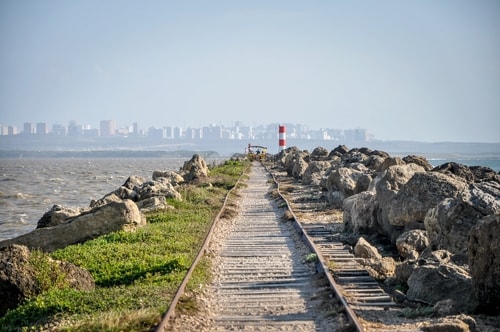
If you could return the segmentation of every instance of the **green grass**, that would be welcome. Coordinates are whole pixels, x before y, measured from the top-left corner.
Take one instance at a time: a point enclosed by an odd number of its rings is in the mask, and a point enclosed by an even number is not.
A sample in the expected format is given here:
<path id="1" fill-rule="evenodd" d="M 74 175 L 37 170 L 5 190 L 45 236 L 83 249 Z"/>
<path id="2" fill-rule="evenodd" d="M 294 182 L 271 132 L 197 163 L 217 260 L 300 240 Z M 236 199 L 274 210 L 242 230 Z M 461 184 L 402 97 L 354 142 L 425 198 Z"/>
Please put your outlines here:
<path id="1" fill-rule="evenodd" d="M 73 245 L 54 252 L 49 256 L 55 259 L 71 262 L 88 270 L 95 280 L 96 288 L 92 291 L 81 291 L 69 288 L 62 283 L 58 274 L 53 272 L 47 255 L 39 252 L 33 255 L 32 264 L 37 267 L 37 276 L 44 292 L 32 297 L 0 319 L 0 327 L 6 331 L 32 331 L 47 323 L 62 321 L 58 330 L 67 331 L 148 331 L 158 324 L 201 246 L 211 224 L 220 209 L 228 189 L 233 187 L 246 165 L 239 162 L 227 162 L 211 169 L 209 181 L 213 186 L 201 186 L 185 185 L 179 191 L 183 196 L 182 200 L 169 200 L 168 204 L 175 208 L 165 212 L 147 216 L 148 225 L 132 233 L 120 231 L 103 236 L 78 245 Z M 191 291 L 210 280 L 210 261 L 204 257 L 198 266 L 186 290 Z"/>
<path id="2" fill-rule="evenodd" d="M 402 317 L 404 317 L 408 319 L 414 319 L 420 317 L 430 316 L 433 312 L 433 306 L 426 306 L 422 307 L 416 308 L 415 309 L 407 307 L 402 309 L 400 315 Z"/>

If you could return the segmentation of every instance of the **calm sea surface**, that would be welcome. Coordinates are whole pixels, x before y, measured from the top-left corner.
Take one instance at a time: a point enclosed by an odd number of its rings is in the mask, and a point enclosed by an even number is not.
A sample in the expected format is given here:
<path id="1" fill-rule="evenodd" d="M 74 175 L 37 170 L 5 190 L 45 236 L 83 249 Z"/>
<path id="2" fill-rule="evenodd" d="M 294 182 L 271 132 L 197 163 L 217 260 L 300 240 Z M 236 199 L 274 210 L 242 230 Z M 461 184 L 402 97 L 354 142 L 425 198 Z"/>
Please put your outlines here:
<path id="1" fill-rule="evenodd" d="M 80 159 L 72 158 L 60 159 L 52 158 L 50 159 L 0 159 L 0 240 L 11 238 L 34 230 L 38 221 L 53 205 L 57 204 L 69 207 L 87 207 L 91 200 L 100 198 L 122 185 L 130 175 L 140 175 L 150 181 L 154 170 L 179 170 L 187 159 L 156 159 L 148 158 L 126 159 Z M 469 166 L 478 165 L 489 167 L 500 172 L 500 159 L 477 160 L 473 159 L 455 160 Z M 435 167 L 449 160 L 438 159 L 428 159 Z M 205 160 L 209 164 L 221 162 L 217 160 Z"/>

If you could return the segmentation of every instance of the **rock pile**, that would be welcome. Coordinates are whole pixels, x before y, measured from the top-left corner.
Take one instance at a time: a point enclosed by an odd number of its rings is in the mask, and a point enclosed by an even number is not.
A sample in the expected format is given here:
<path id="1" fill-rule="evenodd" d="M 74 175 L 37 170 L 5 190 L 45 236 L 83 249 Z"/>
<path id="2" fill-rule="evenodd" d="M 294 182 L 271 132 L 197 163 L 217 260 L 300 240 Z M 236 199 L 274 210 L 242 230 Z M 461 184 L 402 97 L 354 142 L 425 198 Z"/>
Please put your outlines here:
<path id="1" fill-rule="evenodd" d="M 201 156 L 195 154 L 190 160 L 185 162 L 180 172 L 168 171 L 154 171 L 150 182 L 143 178 L 135 175 L 129 177 L 123 185 L 99 199 L 91 201 L 89 207 L 82 207 L 74 208 L 55 205 L 41 217 L 37 224 L 37 228 L 31 232 L 9 240 L 0 241 L 0 248 L 13 244 L 20 244 L 32 249 L 39 249 L 48 252 L 76 243 L 80 243 L 93 238 L 119 230 L 132 231 L 146 224 L 145 213 L 169 208 L 166 202 L 167 198 L 181 199 L 181 195 L 176 189 L 180 184 L 193 181 L 208 175 L 208 167 Z"/>
<path id="2" fill-rule="evenodd" d="M 169 208 L 165 198 L 181 199 L 181 195 L 176 189 L 180 184 L 197 180 L 208 175 L 208 168 L 205 162 L 199 155 L 195 154 L 191 160 L 187 161 L 179 172 L 169 171 L 154 171 L 150 182 L 138 176 L 130 176 L 123 185 L 98 200 L 93 200 L 88 207 L 73 208 L 55 205 L 39 219 L 36 229 L 31 232 L 12 239 L 0 241 L 0 296 L 3 300 L 0 306 L 0 316 L 4 315 L 7 309 L 17 307 L 26 297 L 38 294 L 40 290 L 37 283 L 35 273 L 28 262 L 31 249 L 38 249 L 48 253 L 75 243 L 81 243 L 93 238 L 116 231 L 122 230 L 131 232 L 146 224 L 145 213 Z M 69 280 L 69 286 L 81 289 L 86 289 L 93 286 L 93 279 L 87 271 L 60 261 L 58 265 Z"/>
<path id="3" fill-rule="evenodd" d="M 329 152 L 323 148 L 317 148 L 311 153 L 293 147 L 286 149 L 274 157 L 278 164 L 288 175 L 305 184 L 319 186 L 331 207 L 343 209 L 344 227 L 360 238 L 355 250 L 362 251 L 365 262 L 376 277 L 388 283 L 398 283 L 407 288 L 404 301 L 416 301 L 434 305 L 444 300 L 451 301 L 456 312 L 471 313 L 476 311 L 500 313 L 500 241 L 495 235 L 500 234 L 500 175 L 491 169 L 479 166 L 470 167 L 453 162 L 434 167 L 423 157 L 410 155 L 403 158 L 393 157 L 382 151 L 373 151 L 367 148 L 351 149 L 341 145 Z M 399 254 L 394 260 L 394 269 L 389 262 L 382 263 L 381 257 L 369 250 L 365 239 L 381 238 L 387 238 Z"/>

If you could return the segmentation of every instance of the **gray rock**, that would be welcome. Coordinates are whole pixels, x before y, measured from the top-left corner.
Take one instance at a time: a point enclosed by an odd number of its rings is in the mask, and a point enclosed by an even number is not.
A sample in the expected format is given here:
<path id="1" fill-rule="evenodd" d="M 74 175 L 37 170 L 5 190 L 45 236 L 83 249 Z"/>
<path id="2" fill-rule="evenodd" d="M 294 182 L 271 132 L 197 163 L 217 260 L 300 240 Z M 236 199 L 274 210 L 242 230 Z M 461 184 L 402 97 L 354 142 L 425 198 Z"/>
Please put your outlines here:
<path id="1" fill-rule="evenodd" d="M 426 171 L 420 166 L 414 163 L 406 165 L 400 165 L 392 166 L 388 168 L 374 179 L 370 187 L 374 187 L 377 195 L 377 199 L 379 203 L 379 210 L 377 213 L 377 221 L 387 237 L 394 243 L 399 235 L 401 234 L 404 227 L 399 227 L 391 224 L 388 215 L 392 203 L 402 187 L 417 173 L 423 173 Z"/>
<path id="2" fill-rule="evenodd" d="M 65 222 L 54 227 L 36 229 L 31 232 L 12 239 L 6 240 L 0 242 L 0 248 L 15 244 L 24 245 L 31 249 L 41 249 L 42 251 L 51 252 L 69 245 L 82 242 L 111 232 L 120 230 L 131 231 L 146 224 L 146 220 L 143 214 L 139 210 L 136 204 L 130 200 L 124 200 L 120 202 L 113 202 L 103 206 L 94 208 L 89 211 L 75 217 L 66 220 Z"/>
<path id="3" fill-rule="evenodd" d="M 455 301 L 450 299 L 446 299 L 436 303 L 434 306 L 432 316 L 435 317 L 444 317 L 459 314 Z"/>
<path id="4" fill-rule="evenodd" d="M 313 161 L 325 160 L 328 158 L 329 152 L 326 148 L 322 147 L 317 147 L 311 152 L 310 156 L 310 160 Z"/>
<path id="5" fill-rule="evenodd" d="M 182 175 L 185 181 L 188 182 L 195 180 L 195 179 L 208 176 L 209 170 L 207 165 L 204 159 L 198 154 L 194 154 L 190 160 L 185 162 L 182 168 Z"/>
<path id="6" fill-rule="evenodd" d="M 8 309 L 16 308 L 20 304 L 27 298 L 38 295 L 43 290 L 37 278 L 36 270 L 30 262 L 31 253 L 27 247 L 16 244 L 0 249 L 0 299 L 0 316 L 4 315 Z M 71 263 L 53 260 L 46 256 L 47 264 L 51 264 L 51 268 L 59 273 L 54 273 L 44 277 L 57 278 L 57 280 L 48 280 L 48 282 L 64 284 L 69 287 L 81 290 L 90 290 L 94 288 L 95 284 L 92 276 L 88 271 Z"/>
<path id="7" fill-rule="evenodd" d="M 474 181 L 475 183 L 492 181 L 500 184 L 500 174 L 496 172 L 492 169 L 487 167 L 479 166 L 471 166 L 469 168 L 474 175 Z"/>
<path id="8" fill-rule="evenodd" d="M 468 204 L 472 206 L 484 216 L 496 214 L 500 213 L 500 183 L 493 181 L 483 181 L 485 182 L 475 183 L 469 186 L 467 190 L 461 195 L 461 199 Z"/>
<path id="9" fill-rule="evenodd" d="M 448 175 L 452 175 L 460 178 L 469 183 L 475 183 L 475 178 L 473 173 L 468 166 L 459 163 L 453 162 L 449 162 L 438 166 L 433 169 L 434 172 L 439 172 Z"/>
<path id="10" fill-rule="evenodd" d="M 357 257 L 371 259 L 381 259 L 382 257 L 378 251 L 378 249 L 372 245 L 362 237 L 360 237 L 354 248 L 354 255 Z"/>
<path id="11" fill-rule="evenodd" d="M 406 164 L 410 164 L 413 163 L 418 165 L 422 167 L 427 171 L 429 171 L 433 169 L 433 166 L 429 163 L 425 157 L 421 156 L 411 155 L 409 155 L 405 157 L 404 156 L 403 160 Z"/>
<path id="12" fill-rule="evenodd" d="M 433 261 L 433 258 L 438 258 L 439 254 L 428 260 L 420 260 L 423 264 L 413 271 L 407 281 L 408 287 L 407 298 L 411 301 L 418 301 L 433 304 L 446 299 L 451 299 L 456 303 L 458 312 L 473 313 L 479 303 L 472 286 L 472 282 L 470 274 L 464 269 L 455 264 L 450 261 L 442 260 L 439 262 Z"/>
<path id="13" fill-rule="evenodd" d="M 434 321 L 428 323 L 424 326 L 422 326 L 421 331 L 426 332 L 476 332 L 476 322 L 472 317 L 462 314 L 461 315 L 444 317 Z"/>
<path id="14" fill-rule="evenodd" d="M 321 183 L 321 181 L 327 171 L 331 166 L 330 162 L 326 161 L 310 161 L 302 176 L 302 182 L 307 185 L 315 185 L 319 186 Z"/>
<path id="15" fill-rule="evenodd" d="M 75 208 L 67 207 L 59 205 L 54 205 L 49 211 L 45 213 L 42 217 L 37 223 L 37 228 L 52 227 L 62 223 L 67 219 L 78 215 L 84 212 L 87 209 L 81 208 Z"/>
<path id="16" fill-rule="evenodd" d="M 344 145 L 340 145 L 335 148 L 329 153 L 329 158 L 335 156 L 339 156 L 339 157 L 345 154 L 349 151 L 348 147 Z"/>
<path id="17" fill-rule="evenodd" d="M 152 180 L 156 181 L 162 178 L 167 180 L 169 182 L 174 186 L 176 186 L 184 182 L 184 178 L 178 173 L 173 171 L 154 171 L 152 175 Z"/>
<path id="18" fill-rule="evenodd" d="M 396 241 L 396 246 L 401 257 L 406 258 L 415 258 L 415 251 L 417 255 L 427 248 L 430 242 L 427 236 L 427 232 L 422 230 L 411 230 L 407 231 L 400 235 Z"/>
<path id="19" fill-rule="evenodd" d="M 373 192 L 366 191 L 344 199 L 342 208 L 343 212 L 343 222 L 346 228 L 353 231 L 355 234 L 370 233 L 378 233 L 382 234 L 382 230 L 379 225 L 376 218 L 377 212 L 379 206 L 376 194 Z"/>
<path id="20" fill-rule="evenodd" d="M 378 280 L 384 280 L 391 277 L 395 276 L 396 261 L 391 257 L 382 257 L 380 258 L 363 259 L 362 264 L 366 269 L 372 277 Z"/>
<path id="21" fill-rule="evenodd" d="M 386 170 L 390 167 L 395 166 L 400 166 L 405 165 L 405 163 L 401 158 L 397 157 L 387 157 L 382 164 L 381 164 L 379 169 L 377 170 L 380 172 L 382 172 Z"/>
<path id="22" fill-rule="evenodd" d="M 179 200 L 183 199 L 181 195 L 168 180 L 163 178 L 159 178 L 158 181 L 149 181 L 144 183 L 137 193 L 138 197 L 137 201 L 139 201 L 153 197 L 162 197 L 173 198 Z"/>
<path id="23" fill-rule="evenodd" d="M 142 177 L 137 175 L 133 175 L 129 177 L 122 186 L 131 190 L 135 190 L 136 187 L 140 187 L 146 180 Z"/>
<path id="24" fill-rule="evenodd" d="M 364 173 L 360 171 L 344 167 L 342 167 L 330 173 L 327 184 L 327 189 L 330 191 L 339 191 L 343 193 L 346 197 L 354 195 L 356 193 L 356 189 L 358 185 L 358 180 L 362 177 Z"/>
<path id="25" fill-rule="evenodd" d="M 295 160 L 292 170 L 292 171 L 291 175 L 296 179 L 302 179 L 302 177 L 304 173 L 308 166 L 308 164 L 304 159 L 302 156 L 298 156 Z"/>
<path id="26" fill-rule="evenodd" d="M 386 212 L 387 221 L 392 225 L 397 226 L 404 226 L 406 223 L 416 221 L 423 222 L 428 211 L 436 206 L 443 200 L 447 198 L 457 198 L 467 189 L 467 183 L 455 178 L 436 172 L 428 172 L 426 173 L 415 173 L 408 182 L 403 185 L 400 190 L 387 205 L 382 207 Z"/>
<path id="27" fill-rule="evenodd" d="M 4 315 L 8 309 L 12 309 L 16 307 L 27 298 L 40 293 L 40 288 L 35 276 L 35 272 L 33 268 L 29 263 L 30 252 L 27 247 L 18 245 L 14 245 L 0 249 L 0 297 L 3 299 L 0 302 L 0 317 Z"/>
<path id="28" fill-rule="evenodd" d="M 170 208 L 166 201 L 166 198 L 162 196 L 154 196 L 156 197 L 151 197 L 140 201 L 136 203 L 141 212 L 147 213 L 150 212 L 155 212 L 160 210 L 164 210 Z"/>
<path id="29" fill-rule="evenodd" d="M 472 206 L 458 199 L 452 198 L 446 198 L 435 207 L 430 209 L 425 218 L 424 222 L 427 233 L 430 240 L 430 244 L 433 250 L 444 249 L 453 253 L 467 255 L 467 243 L 471 229 L 483 215 Z"/>
<path id="30" fill-rule="evenodd" d="M 418 267 L 417 260 L 408 259 L 404 261 L 396 264 L 395 269 L 395 276 L 397 281 L 401 284 L 406 285 L 408 281 L 409 278 L 412 274 Z"/>
<path id="31" fill-rule="evenodd" d="M 500 236 L 500 214 L 488 216 L 478 221 L 476 225 L 471 230 L 468 242 L 468 256 L 473 285 L 482 309 L 492 314 L 500 314 Z"/>

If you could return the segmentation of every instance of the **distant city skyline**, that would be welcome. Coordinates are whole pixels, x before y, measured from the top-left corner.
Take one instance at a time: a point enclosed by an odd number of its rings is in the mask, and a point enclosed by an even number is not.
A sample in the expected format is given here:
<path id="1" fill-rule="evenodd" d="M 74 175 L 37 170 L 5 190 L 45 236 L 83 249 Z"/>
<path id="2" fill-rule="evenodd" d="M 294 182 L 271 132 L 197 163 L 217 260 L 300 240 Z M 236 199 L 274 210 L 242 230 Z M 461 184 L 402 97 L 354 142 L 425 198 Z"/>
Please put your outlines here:
<path id="1" fill-rule="evenodd" d="M 206 139 L 228 139 L 232 140 L 251 139 L 272 139 L 278 137 L 278 127 L 283 126 L 289 138 L 295 139 L 334 140 L 340 141 L 344 140 L 364 142 L 373 140 L 374 136 L 365 128 L 311 128 L 305 124 L 275 123 L 248 125 L 240 121 L 236 121 L 230 126 L 219 125 L 211 123 L 198 127 L 183 127 L 166 124 L 160 124 L 143 129 L 137 121 L 130 125 L 115 127 L 115 120 L 101 120 L 98 128 L 88 125 L 83 125 L 71 120 L 66 126 L 55 122 L 52 126 L 45 122 L 24 122 L 21 130 L 11 124 L 7 126 L 0 124 L 0 141 L 2 136 L 49 136 L 87 137 L 91 138 L 118 136 L 146 136 L 157 139 L 185 139 L 189 140 Z"/>
<path id="2" fill-rule="evenodd" d="M 0 7 L 0 124 L 22 127 L 24 122 L 67 124 L 71 121 L 99 129 L 100 119 L 115 119 L 117 129 L 138 121 L 144 129 L 163 123 L 181 127 L 199 127 L 211 123 L 230 127 L 237 120 L 253 126 L 263 123 L 303 123 L 313 128 L 368 128 L 377 139 L 435 142 L 500 142 L 500 42 L 500 0 L 341 1 L 335 0 L 208 1 L 63 0 L 2 0 Z"/>

